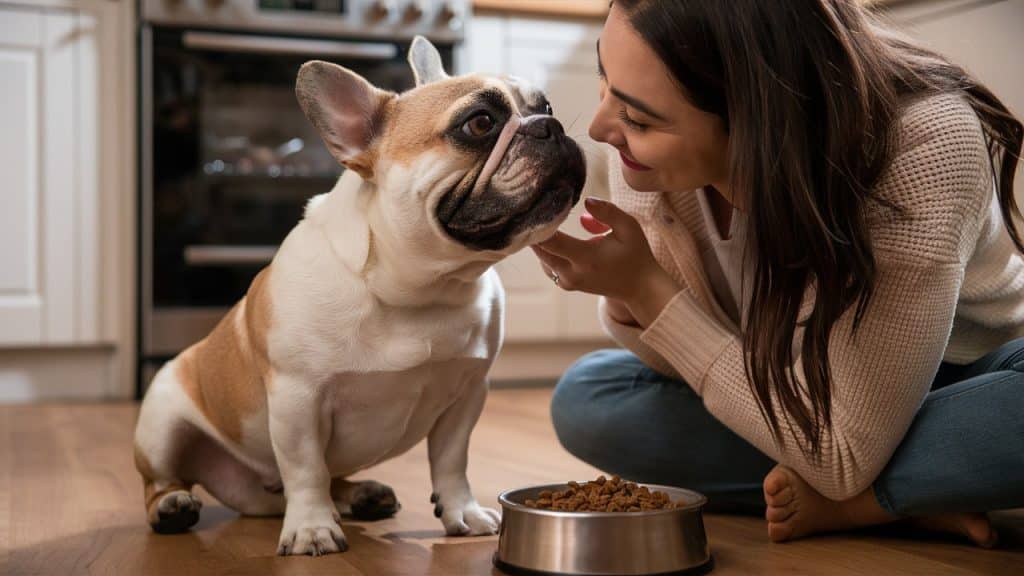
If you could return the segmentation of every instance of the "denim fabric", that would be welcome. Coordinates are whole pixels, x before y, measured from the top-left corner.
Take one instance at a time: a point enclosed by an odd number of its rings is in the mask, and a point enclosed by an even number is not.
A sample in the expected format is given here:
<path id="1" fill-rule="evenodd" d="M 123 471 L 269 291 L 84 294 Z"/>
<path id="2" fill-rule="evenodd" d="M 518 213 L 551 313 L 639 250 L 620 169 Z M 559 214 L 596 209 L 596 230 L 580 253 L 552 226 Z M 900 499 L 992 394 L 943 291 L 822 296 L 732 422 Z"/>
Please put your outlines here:
<path id="1" fill-rule="evenodd" d="M 552 398 L 551 414 L 559 441 L 574 455 L 600 469 L 636 481 L 682 486 L 707 494 L 709 511 L 761 514 L 764 509 L 762 480 L 776 463 L 714 418 L 687 384 L 655 372 L 626 350 L 602 350 L 580 358 L 561 378 Z M 1009 343 L 970 365 L 943 364 L 906 436 L 873 486 L 880 506 L 896 515 L 914 515 L 944 512 L 983 511 L 1024 506 L 1024 338 Z"/>

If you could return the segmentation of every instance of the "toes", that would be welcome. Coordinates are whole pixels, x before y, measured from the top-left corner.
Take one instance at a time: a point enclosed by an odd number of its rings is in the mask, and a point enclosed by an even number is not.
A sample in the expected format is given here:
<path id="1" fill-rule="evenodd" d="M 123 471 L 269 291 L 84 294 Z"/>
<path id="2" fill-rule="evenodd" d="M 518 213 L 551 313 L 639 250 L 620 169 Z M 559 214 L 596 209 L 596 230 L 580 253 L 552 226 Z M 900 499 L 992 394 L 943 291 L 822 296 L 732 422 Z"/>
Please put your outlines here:
<path id="1" fill-rule="evenodd" d="M 969 516 L 964 524 L 966 533 L 969 539 L 977 545 L 984 548 L 992 548 L 997 544 L 998 536 L 987 517 L 982 514 Z"/>
<path id="2" fill-rule="evenodd" d="M 301 528 L 296 535 L 293 544 L 279 546 L 279 554 L 286 555 L 305 555 L 318 556 L 345 551 L 348 547 L 346 540 L 342 533 L 329 527 Z"/>
<path id="3" fill-rule="evenodd" d="M 907 523 L 911 526 L 930 532 L 936 532 L 954 534 L 961 537 L 965 537 L 976 545 L 985 548 L 992 548 L 998 544 L 998 535 L 985 514 L 949 514 L 943 515 L 917 517 L 908 519 Z"/>
<path id="4" fill-rule="evenodd" d="M 294 535 L 290 535 L 281 539 L 277 550 L 277 554 L 281 556 L 287 556 L 293 548 Z"/>
<path id="5" fill-rule="evenodd" d="M 466 523 L 461 520 L 457 520 L 445 524 L 446 535 L 451 536 L 464 536 L 470 534 L 470 528 Z"/>
<path id="6" fill-rule="evenodd" d="M 368 481 L 360 484 L 354 493 L 351 505 L 352 516 L 361 520 L 376 520 L 392 516 L 400 510 L 401 506 L 392 488 L 386 485 L 373 481 Z"/>
<path id="7" fill-rule="evenodd" d="M 998 545 L 999 539 L 998 532 L 994 529 L 990 528 L 988 538 L 978 543 L 981 547 L 989 549 L 994 548 Z"/>
<path id="8" fill-rule="evenodd" d="M 783 522 L 792 517 L 796 510 L 790 507 L 781 507 L 769 506 L 766 511 L 765 517 L 768 522 L 775 523 Z"/>
<path id="9" fill-rule="evenodd" d="M 792 503 L 794 498 L 794 492 L 792 486 L 787 485 L 775 493 L 765 495 L 766 502 L 769 506 L 780 507 L 784 507 Z"/>
<path id="10" fill-rule="evenodd" d="M 501 521 L 501 513 L 495 509 L 487 508 L 483 508 L 483 510 L 492 520 L 496 525 L 500 525 Z"/>
<path id="11" fill-rule="evenodd" d="M 466 512 L 466 521 L 469 525 L 471 530 L 471 535 L 488 535 L 497 533 L 500 523 L 500 515 L 494 510 L 487 508 L 477 507 Z"/>
<path id="12" fill-rule="evenodd" d="M 769 537 L 774 542 L 783 542 L 789 540 L 793 537 L 793 526 L 788 522 L 770 522 L 768 526 Z"/>
<path id="13" fill-rule="evenodd" d="M 783 467 L 778 465 L 769 472 L 766 476 L 763 483 L 763 487 L 766 497 L 777 494 L 785 488 L 789 487 L 791 483 L 788 476 L 785 472 Z"/>
<path id="14" fill-rule="evenodd" d="M 157 504 L 155 515 L 151 513 L 150 520 L 152 529 L 158 534 L 172 534 L 184 532 L 198 522 L 202 501 L 197 497 L 186 491 L 182 490 L 165 494 Z"/>
<path id="15" fill-rule="evenodd" d="M 286 515 L 277 550 L 278 555 L 305 555 L 318 556 L 334 553 L 343 552 L 349 548 L 341 526 L 332 520 L 332 515 L 327 509 L 319 509 L 311 512 L 307 511 L 293 512 L 291 516 Z"/>

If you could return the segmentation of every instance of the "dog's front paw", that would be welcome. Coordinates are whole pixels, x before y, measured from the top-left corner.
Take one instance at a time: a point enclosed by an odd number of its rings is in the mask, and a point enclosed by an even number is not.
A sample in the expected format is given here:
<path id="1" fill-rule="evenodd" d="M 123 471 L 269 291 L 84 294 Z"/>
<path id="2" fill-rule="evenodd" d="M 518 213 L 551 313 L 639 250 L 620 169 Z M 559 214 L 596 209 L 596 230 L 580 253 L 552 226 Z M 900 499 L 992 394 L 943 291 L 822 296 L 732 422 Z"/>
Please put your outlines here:
<path id="1" fill-rule="evenodd" d="M 307 555 L 318 556 L 335 552 L 345 552 L 348 548 L 348 544 L 340 525 L 340 517 L 332 506 L 325 508 L 316 508 L 294 509 L 288 506 L 279 542 L 278 555 Z"/>
<path id="2" fill-rule="evenodd" d="M 465 536 L 492 535 L 498 532 L 501 517 L 499 512 L 493 509 L 479 506 L 475 501 L 471 501 L 461 506 L 457 506 L 446 509 L 439 501 L 436 505 L 434 513 L 439 514 L 447 535 L 454 536 Z"/>

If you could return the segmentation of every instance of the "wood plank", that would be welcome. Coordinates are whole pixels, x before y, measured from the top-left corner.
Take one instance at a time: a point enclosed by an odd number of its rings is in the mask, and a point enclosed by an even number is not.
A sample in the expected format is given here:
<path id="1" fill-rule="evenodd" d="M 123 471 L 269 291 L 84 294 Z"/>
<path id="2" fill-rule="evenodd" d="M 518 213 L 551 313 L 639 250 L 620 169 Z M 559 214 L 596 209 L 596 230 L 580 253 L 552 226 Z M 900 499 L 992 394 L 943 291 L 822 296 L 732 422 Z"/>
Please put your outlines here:
<path id="1" fill-rule="evenodd" d="M 495 11 L 513 14 L 530 14 L 576 18 L 598 18 L 603 19 L 608 12 L 609 4 L 608 0 L 473 0 L 474 11 Z"/>
<path id="2" fill-rule="evenodd" d="M 497 575 L 490 562 L 497 538 L 445 538 L 440 524 L 433 516 L 425 444 L 359 475 L 393 485 L 404 507 L 396 517 L 378 522 L 342 522 L 352 548 L 347 553 L 319 558 L 282 558 L 274 555 L 281 519 L 241 518 L 201 491 L 205 504 L 200 523 L 189 533 L 172 536 L 153 535 L 145 523 L 140 482 L 131 463 L 131 438 L 138 407 L 127 403 L 0 406 L 0 574 L 178 575 L 255 574 L 358 576 L 404 575 L 421 576 Z M 1005 546 L 989 552 L 948 540 L 908 538 L 905 534 L 868 531 L 812 539 L 781 545 L 768 542 L 763 519 L 708 514 L 706 525 L 717 564 L 714 574 L 819 575 L 944 574 L 988 575 L 1019 574 L 1024 563 L 1024 510 L 994 515 Z M 469 475 L 479 501 L 495 507 L 499 491 L 529 484 L 594 477 L 598 471 L 568 455 L 558 444 L 548 416 L 549 389 L 493 391 L 472 440 Z"/>

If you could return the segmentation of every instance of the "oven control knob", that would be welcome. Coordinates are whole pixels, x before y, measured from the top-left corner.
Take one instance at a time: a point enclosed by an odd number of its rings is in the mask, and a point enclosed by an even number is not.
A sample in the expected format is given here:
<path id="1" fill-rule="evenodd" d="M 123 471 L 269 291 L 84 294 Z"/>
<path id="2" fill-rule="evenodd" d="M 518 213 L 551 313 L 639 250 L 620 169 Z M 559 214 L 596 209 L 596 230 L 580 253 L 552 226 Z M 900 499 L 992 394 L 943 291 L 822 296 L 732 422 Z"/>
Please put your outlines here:
<path id="1" fill-rule="evenodd" d="M 458 30 L 462 28 L 463 24 L 463 16 L 461 2 L 454 0 L 445 0 L 441 5 L 439 16 L 442 23 L 446 23 L 451 30 Z"/>
<path id="2" fill-rule="evenodd" d="M 388 20 L 395 11 L 395 0 L 374 0 L 370 5 L 368 12 L 371 19 L 380 20 Z"/>
<path id="3" fill-rule="evenodd" d="M 426 11 L 426 2 L 423 0 L 411 0 L 406 7 L 404 16 L 407 21 L 416 21 L 423 17 L 423 16 Z"/>

